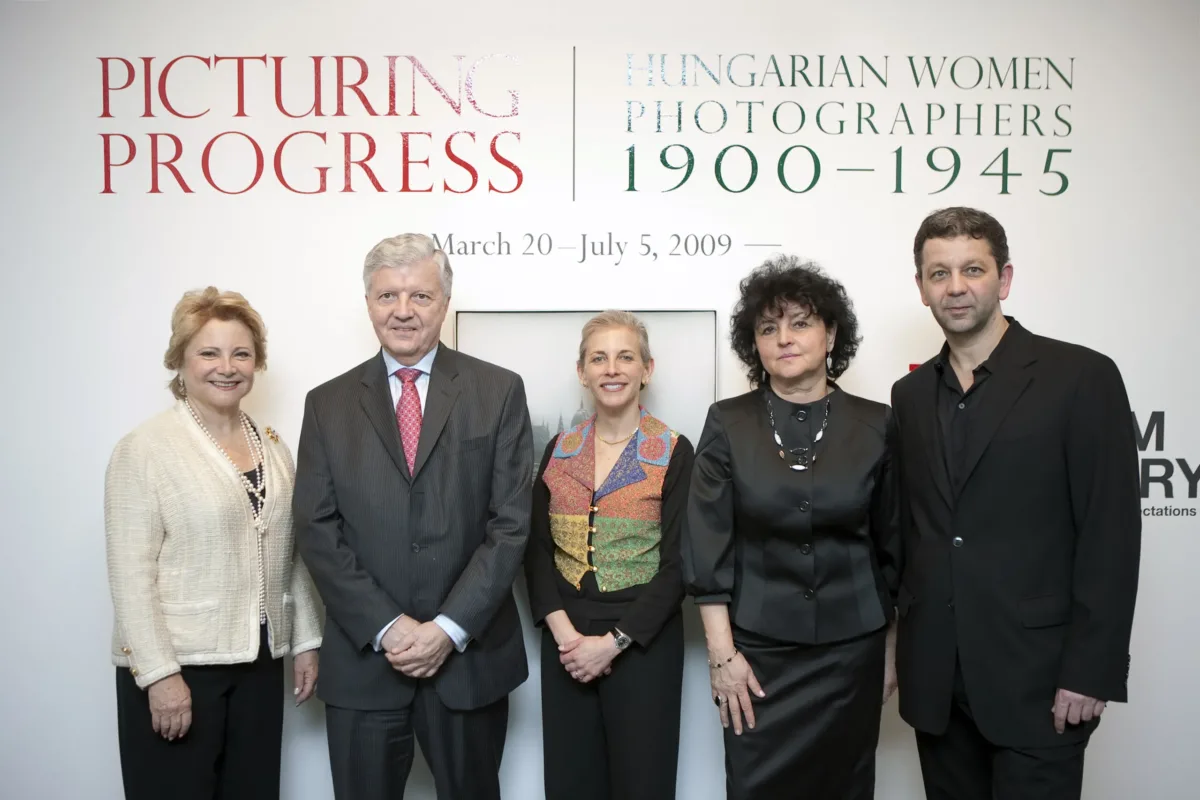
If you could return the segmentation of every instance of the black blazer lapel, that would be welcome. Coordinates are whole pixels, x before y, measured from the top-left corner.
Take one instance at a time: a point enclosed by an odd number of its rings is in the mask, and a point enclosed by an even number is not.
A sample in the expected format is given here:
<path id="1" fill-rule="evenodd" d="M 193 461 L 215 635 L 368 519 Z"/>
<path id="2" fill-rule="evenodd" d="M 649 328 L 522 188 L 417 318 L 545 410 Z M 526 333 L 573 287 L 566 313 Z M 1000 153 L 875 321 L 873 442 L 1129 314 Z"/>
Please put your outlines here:
<path id="1" fill-rule="evenodd" d="M 1032 335 L 1014 324 L 1006 335 L 1013 337 L 1012 341 L 1008 342 L 1009 352 L 1005 353 L 1000 364 L 996 365 L 996 372 L 987 379 L 996 383 L 988 387 L 979 404 L 977 421 L 969 435 L 964 456 L 963 471 L 958 487 L 959 493 L 965 486 L 1003 421 L 1032 381 L 1033 376 L 1029 366 L 1036 361 Z"/>
<path id="2" fill-rule="evenodd" d="M 917 419 L 919 423 L 921 439 L 925 447 L 925 458 L 935 485 L 948 507 L 953 507 L 953 496 L 945 463 L 942 443 L 943 439 L 939 426 L 937 412 L 939 373 L 931 364 L 924 366 L 916 388 Z"/>
<path id="3" fill-rule="evenodd" d="M 381 353 L 365 365 L 361 377 L 363 389 L 359 400 L 368 419 L 383 443 L 389 455 L 399 471 L 406 479 L 411 480 L 406 461 L 402 452 L 395 410 L 393 406 L 386 368 Z"/>
<path id="4" fill-rule="evenodd" d="M 415 463 L 414 475 L 419 474 L 423 466 L 427 461 L 447 422 L 460 390 L 456 382 L 458 376 L 456 352 L 440 343 L 432 366 Z"/>

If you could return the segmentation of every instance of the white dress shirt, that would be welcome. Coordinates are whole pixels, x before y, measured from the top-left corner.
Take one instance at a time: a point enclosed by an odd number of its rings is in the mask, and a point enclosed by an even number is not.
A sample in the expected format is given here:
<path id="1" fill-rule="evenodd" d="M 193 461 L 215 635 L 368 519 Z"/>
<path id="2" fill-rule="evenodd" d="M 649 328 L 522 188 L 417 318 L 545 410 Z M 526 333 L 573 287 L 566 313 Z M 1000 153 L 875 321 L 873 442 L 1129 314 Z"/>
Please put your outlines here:
<path id="1" fill-rule="evenodd" d="M 431 371 L 438 348 L 436 344 L 433 349 L 412 367 L 421 373 L 415 380 L 423 416 L 424 416 Z M 450 637 L 459 652 L 463 652 L 470 641 L 470 635 L 451 619 L 443 614 L 438 614 L 433 621 Z M 382 355 L 387 372 L 393 407 L 398 406 L 402 391 L 403 382 L 394 374 L 404 367 L 384 349 Z M 404 615 L 402 614 L 385 626 L 376 637 L 374 644 L 376 651 L 382 651 L 381 640 L 390 628 Z"/>

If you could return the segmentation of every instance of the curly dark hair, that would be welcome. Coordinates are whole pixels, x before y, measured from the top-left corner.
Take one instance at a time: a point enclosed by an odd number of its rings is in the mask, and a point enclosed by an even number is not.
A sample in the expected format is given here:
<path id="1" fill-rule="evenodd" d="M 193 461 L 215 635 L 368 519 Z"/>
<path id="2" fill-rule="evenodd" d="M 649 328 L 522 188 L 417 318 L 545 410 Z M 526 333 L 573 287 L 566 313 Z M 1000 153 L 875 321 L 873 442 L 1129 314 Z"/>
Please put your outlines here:
<path id="1" fill-rule="evenodd" d="M 830 378 L 835 379 L 845 372 L 856 353 L 861 340 L 853 306 L 842 284 L 826 275 L 818 264 L 790 255 L 771 257 L 740 282 L 740 296 L 730 320 L 730 336 L 732 348 L 747 369 L 747 375 L 752 386 L 757 387 L 767 382 L 769 378 L 755 345 L 755 330 L 758 319 L 765 312 L 781 313 L 788 303 L 795 302 L 822 319 L 826 327 L 836 324 L 837 328 L 830 357 L 833 365 L 826 370 Z"/>

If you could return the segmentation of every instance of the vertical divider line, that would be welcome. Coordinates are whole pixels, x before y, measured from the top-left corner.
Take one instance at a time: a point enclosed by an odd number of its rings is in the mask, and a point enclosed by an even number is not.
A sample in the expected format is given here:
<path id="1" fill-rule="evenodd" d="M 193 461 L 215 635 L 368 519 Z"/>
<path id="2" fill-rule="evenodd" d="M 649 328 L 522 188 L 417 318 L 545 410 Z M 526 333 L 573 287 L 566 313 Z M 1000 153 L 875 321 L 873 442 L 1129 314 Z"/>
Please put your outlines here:
<path id="1" fill-rule="evenodd" d="M 572 51 L 572 202 L 575 202 L 576 188 L 576 46 L 572 46 Z"/>

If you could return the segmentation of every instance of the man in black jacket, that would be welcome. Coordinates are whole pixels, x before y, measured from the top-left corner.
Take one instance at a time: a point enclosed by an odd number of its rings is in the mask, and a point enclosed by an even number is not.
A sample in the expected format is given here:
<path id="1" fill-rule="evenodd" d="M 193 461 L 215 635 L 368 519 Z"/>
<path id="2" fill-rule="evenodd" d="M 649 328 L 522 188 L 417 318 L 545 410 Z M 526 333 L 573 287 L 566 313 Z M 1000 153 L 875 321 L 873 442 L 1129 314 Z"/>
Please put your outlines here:
<path id="1" fill-rule="evenodd" d="M 1080 797 L 1085 747 L 1107 702 L 1127 701 L 1128 652 L 1138 579 L 1141 514 L 1136 442 L 1130 406 L 1120 373 L 1111 358 L 1083 347 L 1035 335 L 1000 310 L 1014 275 L 1004 230 L 994 218 L 975 209 L 951 208 L 934 213 L 923 222 L 914 241 L 917 287 L 947 339 L 940 353 L 896 383 L 891 398 L 898 426 L 903 487 L 905 562 L 898 601 L 897 663 L 901 716 L 914 727 L 929 800 L 1063 800 Z"/>

